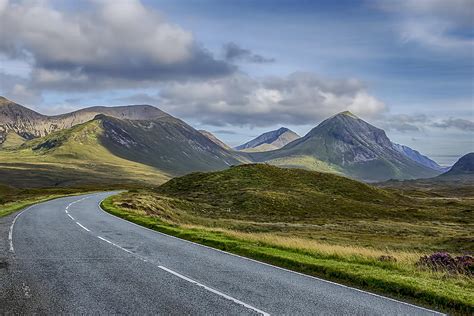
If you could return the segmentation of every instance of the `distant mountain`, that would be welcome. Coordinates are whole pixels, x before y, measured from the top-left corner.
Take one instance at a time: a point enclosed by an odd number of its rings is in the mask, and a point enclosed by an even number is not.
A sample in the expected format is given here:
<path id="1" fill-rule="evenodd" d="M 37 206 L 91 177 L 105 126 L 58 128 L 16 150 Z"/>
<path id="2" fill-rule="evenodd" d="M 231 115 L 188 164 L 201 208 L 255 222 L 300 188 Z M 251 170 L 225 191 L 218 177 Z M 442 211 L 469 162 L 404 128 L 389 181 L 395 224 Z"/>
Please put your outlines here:
<path id="1" fill-rule="evenodd" d="M 216 144 L 223 148 L 227 150 L 231 150 L 231 147 L 226 144 L 215 136 L 215 135 L 208 131 L 204 130 L 198 130 L 200 133 Z"/>
<path id="2" fill-rule="evenodd" d="M 384 131 L 371 125 L 349 112 L 342 112 L 324 121 L 303 137 L 294 141 L 275 151 L 249 154 L 255 161 L 274 163 L 278 165 L 304 168 L 316 170 L 321 167 L 325 169 L 344 174 L 351 177 L 367 181 L 381 181 L 391 179 L 403 179 L 424 178 L 436 176 L 439 172 L 412 160 L 395 148 L 386 135 Z"/>
<path id="3" fill-rule="evenodd" d="M 467 154 L 463 156 L 446 172 L 438 177 L 439 178 L 451 177 L 464 176 L 468 175 L 469 176 L 474 176 L 474 152 Z"/>
<path id="4" fill-rule="evenodd" d="M 101 107 L 89 108 L 58 116 L 44 116 L 19 105 L 9 102 L 3 108 L 1 122 L 5 132 L 5 137 L 0 149 L 0 180 L 8 180 L 9 184 L 35 186 L 75 185 L 97 183 L 137 183 L 158 184 L 171 177 L 197 171 L 205 171 L 225 169 L 229 166 L 249 162 L 244 156 L 234 151 L 225 149 L 184 122 L 151 106 Z M 107 113 L 113 116 L 98 113 Z"/>
<path id="5" fill-rule="evenodd" d="M 299 138 L 300 136 L 294 132 L 285 127 L 281 127 L 280 129 L 268 132 L 265 133 L 246 143 L 239 146 L 235 147 L 236 150 L 247 151 L 266 151 L 278 149 L 295 140 Z"/>
<path id="6" fill-rule="evenodd" d="M 0 97 L 0 144 L 6 140 L 8 134 L 13 132 L 25 139 L 30 139 L 45 136 L 52 132 L 68 128 L 92 120 L 97 114 L 103 114 L 120 119 L 141 120 L 146 120 L 167 117 L 170 115 L 155 107 L 148 105 L 137 105 L 129 106 L 107 107 L 101 106 L 91 107 L 65 114 L 54 116 L 46 116 L 11 101 L 3 97 Z"/>
<path id="7" fill-rule="evenodd" d="M 404 154 L 411 159 L 429 168 L 442 172 L 449 170 L 449 167 L 443 167 L 438 164 L 437 163 L 426 156 L 411 148 L 407 146 L 398 144 L 396 143 L 392 143 L 395 149 Z"/>

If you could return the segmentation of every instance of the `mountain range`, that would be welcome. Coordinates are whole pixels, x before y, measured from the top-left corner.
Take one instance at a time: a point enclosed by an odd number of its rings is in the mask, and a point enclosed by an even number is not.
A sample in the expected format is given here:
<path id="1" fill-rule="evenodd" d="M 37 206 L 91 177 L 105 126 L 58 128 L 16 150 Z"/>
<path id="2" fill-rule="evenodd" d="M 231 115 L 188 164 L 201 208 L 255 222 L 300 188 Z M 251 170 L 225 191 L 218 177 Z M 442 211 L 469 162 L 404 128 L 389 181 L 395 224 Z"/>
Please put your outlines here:
<path id="1" fill-rule="evenodd" d="M 263 162 L 280 166 L 331 172 L 366 181 L 381 181 L 391 179 L 409 179 L 434 177 L 442 172 L 441 167 L 427 157 L 405 146 L 392 143 L 383 130 L 377 128 L 348 112 L 340 113 L 324 121 L 302 137 L 284 127 L 264 134 L 234 150 L 207 131 L 199 131 L 182 121 L 150 105 L 138 105 L 114 107 L 92 107 L 65 114 L 53 116 L 43 115 L 4 98 L 0 98 L 0 177 L 16 178 L 19 183 L 23 181 L 35 182 L 39 185 L 72 185 L 91 182 L 138 182 L 158 184 L 171 177 L 197 171 L 221 170 L 233 165 L 255 162 Z"/>
<path id="2" fill-rule="evenodd" d="M 421 164 L 395 148 L 393 144 L 386 135 L 384 131 L 369 124 L 351 113 L 346 111 L 329 118 L 322 122 L 303 137 L 292 142 L 277 150 L 259 153 L 251 153 L 251 158 L 255 161 L 268 162 L 287 167 L 298 167 L 317 170 L 322 168 L 327 171 L 331 171 L 366 181 L 382 181 L 390 179 L 425 178 L 436 176 L 442 172 Z"/>

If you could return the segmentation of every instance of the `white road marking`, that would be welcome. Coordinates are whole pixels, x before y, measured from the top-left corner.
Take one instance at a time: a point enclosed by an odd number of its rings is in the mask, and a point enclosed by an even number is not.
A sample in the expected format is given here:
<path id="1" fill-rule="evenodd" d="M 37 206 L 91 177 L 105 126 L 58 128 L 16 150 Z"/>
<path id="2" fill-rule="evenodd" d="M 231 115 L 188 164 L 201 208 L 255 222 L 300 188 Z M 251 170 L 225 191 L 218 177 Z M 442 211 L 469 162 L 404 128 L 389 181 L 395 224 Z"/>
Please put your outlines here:
<path id="1" fill-rule="evenodd" d="M 10 252 L 14 253 L 13 238 L 13 229 L 17 219 L 18 219 L 18 217 L 26 211 L 33 207 L 34 205 L 25 209 L 16 215 L 10 227 L 8 236 L 10 247 Z"/>
<path id="2" fill-rule="evenodd" d="M 35 204 L 28 207 L 16 215 L 12 222 L 12 223 L 9 229 L 8 240 L 9 238 L 9 248 L 10 252 L 15 253 L 14 251 L 13 240 L 13 232 L 14 226 L 19 216 L 25 212 L 38 204 Z M 95 194 L 93 195 L 87 196 L 73 202 L 68 205 L 65 210 L 69 217 L 74 220 L 74 218 L 69 214 L 67 210 L 68 210 L 69 206 L 73 204 L 81 201 L 88 198 L 95 196 Z"/>
<path id="3" fill-rule="evenodd" d="M 172 274 L 182 279 L 201 287 L 228 300 L 233 301 L 233 302 L 243 306 L 256 312 L 262 315 L 269 316 L 270 314 L 254 307 L 250 305 L 232 297 L 219 291 L 209 287 L 194 280 L 180 274 L 170 269 L 163 266 L 158 266 L 159 268 Z"/>
<path id="4" fill-rule="evenodd" d="M 201 287 L 205 289 L 226 299 L 243 306 L 265 316 L 269 316 L 270 314 L 256 308 L 250 305 L 230 296 L 196 281 L 191 279 L 176 272 L 170 269 L 160 265 L 158 265 L 158 269 L 159 268 L 180 278 Z M 147 260 L 140 256 L 104 238 L 100 236 L 96 236 L 100 239 L 124 251 L 133 255 L 146 262 Z"/>
<path id="5" fill-rule="evenodd" d="M 104 238 L 100 236 L 96 236 L 100 239 L 118 248 L 131 254 L 135 255 L 134 253 L 129 250 L 122 247 Z"/>
<path id="6" fill-rule="evenodd" d="M 73 220 L 75 221 L 74 217 L 72 216 L 68 213 L 67 215 Z"/>
<path id="7" fill-rule="evenodd" d="M 76 221 L 75 223 L 85 230 L 89 232 L 90 232 L 90 230 L 78 222 Z"/>
<path id="8" fill-rule="evenodd" d="M 98 209 L 104 213 L 116 219 L 123 221 L 141 228 L 169 238 L 175 239 L 191 244 L 225 254 L 231 256 L 237 257 L 246 260 L 259 264 L 267 266 L 304 277 L 313 279 L 330 284 L 367 294 L 372 296 L 402 304 L 423 310 L 439 315 L 446 315 L 446 314 L 409 303 L 401 301 L 388 297 L 369 292 L 356 288 L 348 286 L 334 282 L 298 272 L 277 266 L 253 259 L 228 252 L 215 248 L 180 238 L 157 231 L 147 227 L 145 227 L 111 214 L 102 209 L 101 204 L 108 196 L 102 200 L 98 202 Z"/>

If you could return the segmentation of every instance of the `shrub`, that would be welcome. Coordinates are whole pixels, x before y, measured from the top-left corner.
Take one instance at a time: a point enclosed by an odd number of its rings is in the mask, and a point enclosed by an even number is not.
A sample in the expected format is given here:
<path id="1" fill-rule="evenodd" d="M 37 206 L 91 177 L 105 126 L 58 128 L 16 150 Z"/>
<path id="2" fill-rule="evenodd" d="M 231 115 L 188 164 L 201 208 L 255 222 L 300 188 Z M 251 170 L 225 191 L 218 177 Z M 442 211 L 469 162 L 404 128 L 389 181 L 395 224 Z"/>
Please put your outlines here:
<path id="1" fill-rule="evenodd" d="M 472 276 L 474 275 L 474 258 L 468 255 L 453 257 L 447 252 L 438 252 L 428 256 L 426 255 L 421 257 L 419 261 L 416 264 L 417 266 L 430 269 L 434 271 L 465 274 L 465 275 Z"/>

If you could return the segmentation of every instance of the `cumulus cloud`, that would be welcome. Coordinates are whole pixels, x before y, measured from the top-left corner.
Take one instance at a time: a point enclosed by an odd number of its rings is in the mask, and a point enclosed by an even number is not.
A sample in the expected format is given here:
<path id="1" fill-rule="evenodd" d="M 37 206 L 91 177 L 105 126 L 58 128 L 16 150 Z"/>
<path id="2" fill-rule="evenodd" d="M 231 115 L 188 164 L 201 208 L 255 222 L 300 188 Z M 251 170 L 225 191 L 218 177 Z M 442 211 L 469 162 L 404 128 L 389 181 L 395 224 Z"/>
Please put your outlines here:
<path id="1" fill-rule="evenodd" d="M 161 107 L 180 117 L 198 119 L 200 123 L 217 126 L 233 125 L 242 126 L 267 126 L 280 123 L 300 125 L 305 124 L 314 124 L 340 111 L 348 110 L 364 117 L 374 117 L 385 110 L 385 105 L 367 92 L 365 86 L 358 80 L 334 80 L 322 78 L 310 73 L 295 73 L 286 77 L 272 77 L 256 79 L 243 74 L 237 74 L 229 77 L 199 82 L 173 83 L 165 86 L 160 90 Z"/>
<path id="2" fill-rule="evenodd" d="M 432 123 L 431 126 L 439 128 L 448 129 L 450 128 L 457 129 L 464 131 L 470 131 L 470 132 L 474 131 L 474 122 L 469 120 L 457 118 L 451 118 L 440 121 Z"/>
<path id="3" fill-rule="evenodd" d="M 224 58 L 228 61 L 232 62 L 241 61 L 253 63 L 271 63 L 275 61 L 273 58 L 267 58 L 258 54 L 256 54 L 251 51 L 247 49 L 242 48 L 235 43 L 231 42 L 226 44 L 225 44 L 223 48 L 224 52 Z"/>
<path id="4" fill-rule="evenodd" d="M 466 52 L 466 50 L 473 51 L 474 43 L 470 30 L 474 27 L 474 13 L 472 0 L 453 0 L 449 1 L 441 0 L 418 0 L 390 1 L 376 1 L 375 5 L 385 11 L 390 13 L 397 14 L 400 20 L 399 29 L 401 36 L 403 40 L 417 42 L 430 47 L 441 49 L 453 49 Z"/>
<path id="5" fill-rule="evenodd" d="M 116 1 L 90 0 L 85 7 L 73 13 L 57 10 L 47 1 L 29 1 L 11 2 L 0 0 L 0 52 L 12 59 L 26 59 L 33 65 L 32 84 L 39 88 L 76 89 L 94 88 L 111 85 L 126 85 L 131 82 L 172 80 L 182 78 L 206 78 L 224 75 L 234 72 L 235 68 L 225 61 L 216 60 L 212 54 L 197 44 L 191 33 L 167 21 L 155 10 L 144 7 L 139 0 Z"/>

